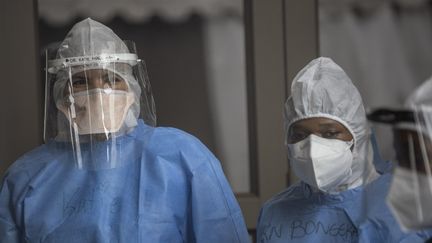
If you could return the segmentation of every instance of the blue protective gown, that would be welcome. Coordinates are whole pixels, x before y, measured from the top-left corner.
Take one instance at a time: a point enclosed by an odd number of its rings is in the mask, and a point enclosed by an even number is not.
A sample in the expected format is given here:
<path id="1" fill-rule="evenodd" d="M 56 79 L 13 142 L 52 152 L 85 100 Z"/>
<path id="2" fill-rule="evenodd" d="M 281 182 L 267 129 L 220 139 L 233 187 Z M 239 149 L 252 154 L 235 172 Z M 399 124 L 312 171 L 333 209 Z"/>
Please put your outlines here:
<path id="1" fill-rule="evenodd" d="M 385 173 L 369 184 L 365 188 L 359 187 L 336 194 L 326 194 L 321 192 L 313 191 L 310 186 L 302 182 L 296 184 L 276 196 L 266 203 L 261 210 L 257 230 L 257 242 L 263 243 L 268 242 L 372 242 L 380 243 L 385 242 L 422 242 L 431 237 L 430 233 L 423 232 L 403 233 L 399 226 L 386 205 L 385 200 L 391 180 L 391 173 Z"/>
<path id="2" fill-rule="evenodd" d="M 131 133 L 117 139 L 117 148 L 122 154 L 122 165 L 113 169 L 93 170 L 76 169 L 71 151 L 58 149 L 58 142 L 51 142 L 41 146 L 23 156 L 10 167 L 2 181 L 0 195 L 0 243 L 27 242 L 104 242 L 203 242 L 207 243 L 238 242 L 249 242 L 249 238 L 240 208 L 228 184 L 218 161 L 207 148 L 192 136 L 173 128 L 149 128 L 140 120 L 138 127 Z M 151 136 L 145 143 L 143 137 L 151 129 Z"/>

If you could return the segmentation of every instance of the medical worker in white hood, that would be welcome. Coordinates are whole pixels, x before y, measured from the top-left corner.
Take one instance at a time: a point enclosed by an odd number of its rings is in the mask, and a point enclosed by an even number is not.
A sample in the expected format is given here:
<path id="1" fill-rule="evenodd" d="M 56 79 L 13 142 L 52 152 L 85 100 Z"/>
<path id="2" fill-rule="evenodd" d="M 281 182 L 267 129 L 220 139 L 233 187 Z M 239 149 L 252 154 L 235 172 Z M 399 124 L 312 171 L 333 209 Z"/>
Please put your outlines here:
<path id="1" fill-rule="evenodd" d="M 200 242 L 210 243 L 233 242 L 250 242 L 240 208 L 223 173 L 220 163 L 208 149 L 195 137 L 177 129 L 155 126 L 154 105 L 149 81 L 142 60 L 137 57 L 134 45 L 124 41 L 105 25 L 91 19 L 86 19 L 75 24 L 59 47 L 47 56 L 45 127 L 45 143 L 19 158 L 6 172 L 0 185 L 0 243 L 31 242 L 93 243 L 124 242 L 132 243 Z"/>
<path id="2" fill-rule="evenodd" d="M 422 238 L 401 232 L 385 203 L 383 194 L 373 193 L 389 183 L 388 171 L 377 171 L 373 164 L 386 164 L 378 156 L 374 156 L 374 147 L 371 138 L 371 130 L 368 124 L 362 99 L 358 91 L 342 68 L 328 58 L 321 57 L 312 61 L 296 75 L 292 83 L 291 94 L 285 105 L 285 117 L 286 139 L 290 167 L 300 181 L 275 196 L 263 206 L 258 220 L 257 235 L 257 242 L 400 242 L 405 238 L 418 239 Z M 387 212 L 382 218 L 366 218 L 363 195 L 366 187 L 372 195 L 372 200 L 379 200 L 380 210 Z"/>

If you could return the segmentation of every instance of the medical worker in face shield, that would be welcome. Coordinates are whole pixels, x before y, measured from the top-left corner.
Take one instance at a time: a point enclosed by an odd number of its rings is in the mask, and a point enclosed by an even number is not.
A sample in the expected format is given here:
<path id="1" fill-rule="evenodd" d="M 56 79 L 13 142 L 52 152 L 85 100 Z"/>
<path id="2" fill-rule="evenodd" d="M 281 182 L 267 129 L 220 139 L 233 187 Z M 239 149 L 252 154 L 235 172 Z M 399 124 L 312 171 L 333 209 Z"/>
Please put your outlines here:
<path id="1" fill-rule="evenodd" d="M 397 231 L 391 232 L 381 230 L 387 222 L 386 218 L 365 218 L 363 214 L 363 189 L 371 187 L 370 191 L 377 190 L 386 179 L 376 171 L 373 164 L 385 164 L 378 156 L 374 156 L 369 127 L 360 94 L 342 69 L 329 58 L 319 58 L 314 60 L 301 70 L 292 82 L 291 95 L 286 102 L 285 109 L 288 154 L 290 167 L 301 181 L 275 196 L 263 206 L 258 220 L 257 235 L 257 242 L 399 242 L 408 235 Z M 373 194 L 374 198 L 379 198 L 383 195 Z"/>
<path id="2" fill-rule="evenodd" d="M 393 128 L 394 146 L 396 154 L 397 164 L 394 169 L 391 183 L 388 188 L 386 202 L 394 216 L 403 230 L 407 232 L 416 232 L 428 238 L 432 237 L 432 156 L 432 79 L 429 79 L 420 86 L 410 95 L 406 101 L 405 108 L 400 110 L 380 109 L 373 112 L 370 116 L 372 120 L 379 122 L 391 124 Z"/>
<path id="3" fill-rule="evenodd" d="M 143 63 L 137 58 L 133 45 L 128 45 L 107 27 L 89 18 L 74 25 L 51 59 L 48 53 L 45 122 L 45 144 L 24 155 L 10 167 L 4 176 L 0 189 L 0 242 L 204 242 L 248 242 L 249 238 L 239 207 L 218 161 L 207 148 L 194 137 L 176 129 L 154 127 L 155 119 L 153 100 Z"/>

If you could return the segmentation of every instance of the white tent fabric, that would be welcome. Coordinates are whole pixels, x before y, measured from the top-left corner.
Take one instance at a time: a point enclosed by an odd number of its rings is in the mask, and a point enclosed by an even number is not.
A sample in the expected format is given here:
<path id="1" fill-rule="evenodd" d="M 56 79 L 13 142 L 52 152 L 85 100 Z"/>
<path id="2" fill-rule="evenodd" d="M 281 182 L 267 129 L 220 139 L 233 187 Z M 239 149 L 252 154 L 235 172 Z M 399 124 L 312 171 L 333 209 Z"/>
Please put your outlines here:
<path id="1" fill-rule="evenodd" d="M 401 37 L 405 51 L 409 67 L 416 82 L 421 82 L 427 79 L 431 76 L 432 72 L 431 66 L 432 62 L 432 48 L 430 48 L 432 44 L 432 9 L 421 4 L 420 6 L 414 6 L 399 13 L 399 17 L 398 19 Z"/>
<path id="2" fill-rule="evenodd" d="M 205 34 L 207 73 L 209 74 L 208 82 L 210 103 L 213 116 L 216 143 L 219 158 L 222 162 L 227 177 L 236 193 L 249 193 L 251 188 L 250 181 L 249 148 L 247 105 L 246 69 L 245 56 L 244 26 L 240 18 L 219 18 L 221 19 L 206 22 Z"/>
<path id="3" fill-rule="evenodd" d="M 224 14 L 242 15 L 242 0 L 120 0 L 39 0 L 38 5 L 40 18 L 53 25 L 62 25 L 71 21 L 78 17 L 85 17 L 89 16 L 100 21 L 106 22 L 115 16 L 119 16 L 130 22 L 142 22 L 151 17 L 158 16 L 168 21 L 177 22 L 182 20 L 194 13 L 210 18 Z"/>

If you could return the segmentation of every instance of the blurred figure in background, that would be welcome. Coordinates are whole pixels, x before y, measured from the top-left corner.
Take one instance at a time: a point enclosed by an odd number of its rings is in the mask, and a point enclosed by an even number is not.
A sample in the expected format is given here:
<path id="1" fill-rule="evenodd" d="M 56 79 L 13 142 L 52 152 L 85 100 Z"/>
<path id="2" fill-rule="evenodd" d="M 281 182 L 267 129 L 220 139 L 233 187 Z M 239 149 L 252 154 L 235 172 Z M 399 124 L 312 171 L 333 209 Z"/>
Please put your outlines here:
<path id="1" fill-rule="evenodd" d="M 0 242 L 219 242 L 248 242 L 249 238 L 241 211 L 218 161 L 202 143 L 190 135 L 176 129 L 155 127 L 156 119 L 150 85 L 144 65 L 137 55 L 133 44 L 122 41 L 112 30 L 98 22 L 87 19 L 76 24 L 70 31 L 65 39 L 53 53 L 48 52 L 44 135 L 46 144 L 24 155 L 9 168 L 3 179 L 0 189 Z"/>
<path id="2" fill-rule="evenodd" d="M 369 118 L 374 121 L 378 122 L 391 124 L 393 126 L 394 146 L 398 162 L 393 171 L 393 178 L 387 194 L 387 203 L 402 229 L 409 232 L 415 231 L 432 236 L 432 175 L 431 173 L 432 163 L 432 79 L 429 79 L 420 86 L 407 98 L 404 109 L 399 110 L 379 109 L 370 114 Z"/>

